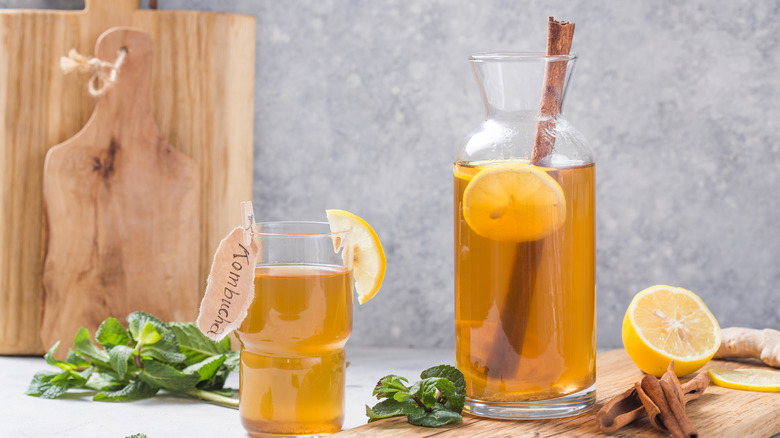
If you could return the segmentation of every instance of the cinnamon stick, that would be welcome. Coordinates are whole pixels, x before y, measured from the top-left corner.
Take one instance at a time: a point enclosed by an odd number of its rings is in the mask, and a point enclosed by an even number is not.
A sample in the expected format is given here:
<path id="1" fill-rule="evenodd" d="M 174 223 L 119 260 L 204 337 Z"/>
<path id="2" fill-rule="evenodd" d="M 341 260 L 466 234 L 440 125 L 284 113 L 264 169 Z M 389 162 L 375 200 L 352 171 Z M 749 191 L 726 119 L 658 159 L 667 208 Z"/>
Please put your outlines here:
<path id="1" fill-rule="evenodd" d="M 680 436 L 690 438 L 696 438 L 698 435 L 695 428 L 686 414 L 684 406 L 682 403 L 682 395 L 667 381 L 659 380 L 660 387 L 662 388 L 666 401 L 673 416 L 673 420 L 679 428 L 681 432 Z M 664 424 L 668 429 L 672 429 L 669 424 L 665 423 Z"/>
<path id="2" fill-rule="evenodd" d="M 510 281 L 501 312 L 500 318 L 503 331 L 513 350 L 509 352 L 497 333 L 488 362 L 488 379 L 512 379 L 517 372 L 527 328 L 532 298 L 541 257 L 544 239 L 534 241 L 517 243 Z M 559 112 L 566 72 L 566 62 L 548 62 L 545 67 L 545 75 L 531 163 L 536 165 L 540 164 L 542 159 L 551 153 L 555 142 L 554 124 Z M 568 54 L 571 47 L 575 23 L 555 21 L 553 17 L 549 17 L 548 26 L 547 55 Z"/>
<path id="3" fill-rule="evenodd" d="M 644 407 L 640 399 L 635 385 L 620 395 L 613 398 L 598 411 L 596 418 L 601 430 L 606 433 L 611 433 L 636 420 L 645 415 Z"/>
<path id="4" fill-rule="evenodd" d="M 539 116 L 536 125 L 536 133 L 531 160 L 531 164 L 540 165 L 543 159 L 549 156 L 554 149 L 555 137 L 555 123 L 561 107 L 563 91 L 567 68 L 567 61 L 553 61 L 546 63 L 544 79 L 544 86 L 540 104 Z M 570 53 L 575 25 L 574 23 L 556 21 L 553 17 L 549 17 L 548 26 L 547 55 L 566 55 Z"/>
<path id="5" fill-rule="evenodd" d="M 684 384 L 682 386 L 684 400 L 684 404 L 697 399 L 704 393 L 710 382 L 709 376 L 707 372 L 701 372 L 696 377 Z"/>
<path id="6" fill-rule="evenodd" d="M 642 380 L 640 386 L 645 395 L 643 398 L 640 392 L 643 403 L 648 411 L 648 415 L 651 423 L 656 428 L 662 431 L 668 431 L 674 438 L 684 438 L 685 436 L 680 425 L 676 420 L 675 416 L 672 412 L 665 393 L 660 381 L 655 376 L 647 375 Z M 649 399 L 652 404 L 647 401 Z"/>
<path id="7" fill-rule="evenodd" d="M 666 427 L 659 421 L 660 409 L 644 391 L 641 386 L 641 381 L 636 384 L 623 393 L 613 398 L 604 405 L 595 416 L 601 430 L 606 433 L 611 433 L 646 415 L 650 416 L 653 425 L 666 431 Z M 710 379 L 706 372 L 702 372 L 686 383 L 681 384 L 674 373 L 672 361 L 669 366 L 667 371 L 660 380 L 672 388 L 672 392 L 683 408 L 683 413 L 686 404 L 701 397 L 709 383 Z"/>
<path id="8" fill-rule="evenodd" d="M 660 380 L 666 382 L 673 388 L 675 394 L 680 402 L 684 404 L 683 390 L 679 381 L 674 371 L 674 361 L 672 360 L 669 365 L 666 371 Z"/>

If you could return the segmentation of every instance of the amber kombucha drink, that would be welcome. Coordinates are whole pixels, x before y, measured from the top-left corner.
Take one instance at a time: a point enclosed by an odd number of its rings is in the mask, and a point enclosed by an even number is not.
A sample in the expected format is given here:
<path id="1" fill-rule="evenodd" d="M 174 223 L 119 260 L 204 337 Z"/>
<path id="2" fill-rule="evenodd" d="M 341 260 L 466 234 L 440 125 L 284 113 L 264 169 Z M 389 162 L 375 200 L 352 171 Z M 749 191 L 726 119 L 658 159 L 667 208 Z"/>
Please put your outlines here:
<path id="1" fill-rule="evenodd" d="M 454 166 L 455 201 L 456 341 L 456 365 L 464 372 L 468 399 L 484 402 L 530 402 L 555 399 L 591 388 L 595 383 L 595 313 L 594 164 L 578 162 L 570 167 L 540 168 L 558 183 L 565 199 L 566 215 L 561 227 L 541 239 L 523 242 L 499 240 L 477 234 L 464 219 L 463 204 L 464 192 L 470 181 L 480 172 L 495 166 L 498 162 L 456 162 Z"/>
<path id="2" fill-rule="evenodd" d="M 240 415 L 243 425 L 253 436 L 280 435 L 327 434 L 339 431 L 343 423 L 345 360 L 344 346 L 352 330 L 352 272 L 340 266 L 310 265 L 257 265 L 255 276 L 255 298 L 238 333 L 242 345 L 241 358 Z"/>

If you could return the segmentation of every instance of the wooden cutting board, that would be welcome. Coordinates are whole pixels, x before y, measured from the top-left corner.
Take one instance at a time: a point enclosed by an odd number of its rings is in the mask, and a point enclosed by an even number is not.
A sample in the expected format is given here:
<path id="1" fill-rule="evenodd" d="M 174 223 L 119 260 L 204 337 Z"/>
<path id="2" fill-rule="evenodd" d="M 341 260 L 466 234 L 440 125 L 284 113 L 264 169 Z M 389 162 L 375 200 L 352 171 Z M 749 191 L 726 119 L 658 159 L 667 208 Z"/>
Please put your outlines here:
<path id="1" fill-rule="evenodd" d="M 173 147 L 162 138 L 151 111 L 150 90 L 152 43 L 148 34 L 134 28 L 118 27 L 109 30 L 99 38 L 95 52 L 97 58 L 112 63 L 121 56 L 116 82 L 98 96 L 93 115 L 82 130 L 69 140 L 48 150 L 44 167 L 43 305 L 41 338 L 45 346 L 62 340 L 60 355 L 64 356 L 72 341 L 70 334 L 85 326 L 93 335 L 101 322 L 109 316 L 122 317 L 136 310 L 149 312 L 165 321 L 187 321 L 198 312 L 199 287 L 200 173 L 196 162 Z"/>
<path id="2" fill-rule="evenodd" d="M 661 437 L 668 436 L 653 429 L 646 417 L 608 435 L 600 432 L 595 421 L 595 414 L 608 399 L 626 390 L 643 375 L 622 349 L 599 354 L 597 360 L 597 405 L 591 412 L 572 418 L 553 420 L 519 421 L 489 420 L 466 415 L 463 422 L 457 425 L 431 429 L 409 425 L 404 418 L 388 419 L 338 433 L 332 436 L 345 437 L 392 437 L 396 438 L 413 437 L 469 437 L 473 438 L 502 437 L 635 437 Z M 780 393 L 766 393 L 735 390 L 710 384 L 702 398 L 687 404 L 687 412 L 701 437 L 736 438 L 765 438 L 780 433 Z M 739 362 L 713 360 L 704 368 L 761 368 L 757 361 Z"/>
<path id="3" fill-rule="evenodd" d="M 72 48 L 85 55 L 93 55 L 97 37 L 112 26 L 131 26 L 147 32 L 152 39 L 151 96 L 153 116 L 164 139 L 196 162 L 200 172 L 200 210 L 193 219 L 200 222 L 199 234 L 193 236 L 198 246 L 198 282 L 204 286 L 213 254 L 221 238 L 240 222 L 239 202 L 252 199 L 255 32 L 254 16 L 194 11 L 160 11 L 139 9 L 140 0 L 87 0 L 83 11 L 0 9 L 0 121 L 0 187 L 0 324 L 0 354 L 40 354 L 46 349 L 40 340 L 42 255 L 42 193 L 44 157 L 50 148 L 75 135 L 86 123 L 92 113 L 95 101 L 86 90 L 87 75 L 63 75 L 58 60 Z M 74 333 L 63 334 L 62 339 L 72 339 Z M 202 287 L 188 293 L 200 295 Z"/>

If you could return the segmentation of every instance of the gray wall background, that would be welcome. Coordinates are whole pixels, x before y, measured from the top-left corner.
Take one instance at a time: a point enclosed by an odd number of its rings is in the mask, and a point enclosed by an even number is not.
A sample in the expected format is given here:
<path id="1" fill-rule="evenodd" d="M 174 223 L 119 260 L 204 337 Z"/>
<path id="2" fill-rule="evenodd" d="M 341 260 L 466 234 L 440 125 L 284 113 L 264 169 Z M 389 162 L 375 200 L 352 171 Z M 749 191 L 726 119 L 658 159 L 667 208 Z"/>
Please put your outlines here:
<path id="1" fill-rule="evenodd" d="M 547 16 L 577 22 L 573 49 L 581 58 L 566 100 L 566 117 L 589 139 L 597 157 L 597 263 L 599 348 L 619 348 L 622 317 L 633 295 L 648 286 L 661 283 L 685 287 L 702 296 L 722 326 L 780 327 L 780 101 L 780 0 L 735 1 L 526 1 L 507 0 L 397 1 L 159 0 L 160 9 L 192 9 L 251 14 L 257 17 L 257 58 L 254 203 L 263 220 L 324 220 L 325 208 L 342 208 L 358 214 L 372 224 L 384 243 L 388 262 L 386 281 L 375 299 L 356 309 L 352 345 L 376 346 L 452 347 L 453 343 L 453 254 L 451 162 L 463 137 L 484 118 L 482 102 L 467 59 L 470 54 L 491 50 L 545 50 Z M 0 7 L 82 8 L 82 0 L 0 0 Z"/>

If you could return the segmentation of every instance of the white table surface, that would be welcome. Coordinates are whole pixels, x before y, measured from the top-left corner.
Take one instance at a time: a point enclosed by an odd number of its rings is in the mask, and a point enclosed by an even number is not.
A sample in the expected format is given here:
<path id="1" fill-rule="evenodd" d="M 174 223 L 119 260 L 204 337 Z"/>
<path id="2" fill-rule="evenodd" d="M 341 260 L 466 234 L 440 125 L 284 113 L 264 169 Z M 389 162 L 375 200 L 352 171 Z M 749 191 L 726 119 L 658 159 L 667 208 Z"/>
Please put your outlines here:
<path id="1" fill-rule="evenodd" d="M 124 403 L 93 402 L 90 396 L 69 397 L 53 400 L 47 400 L 23 394 L 37 371 L 54 368 L 46 364 L 43 358 L 0 356 L 0 438 L 34 437 L 123 438 L 141 432 L 152 438 L 201 437 L 248 437 L 240 423 L 238 410 L 186 399 L 158 396 L 151 399 Z M 366 423 L 365 404 L 372 405 L 378 401 L 370 395 L 378 379 L 390 373 L 417 380 L 421 371 L 429 367 L 445 363 L 454 365 L 454 350 L 423 350 L 351 348 L 347 347 L 347 360 L 351 363 L 347 369 L 345 429 L 355 427 Z M 238 373 L 231 373 L 226 386 L 238 389 Z"/>

